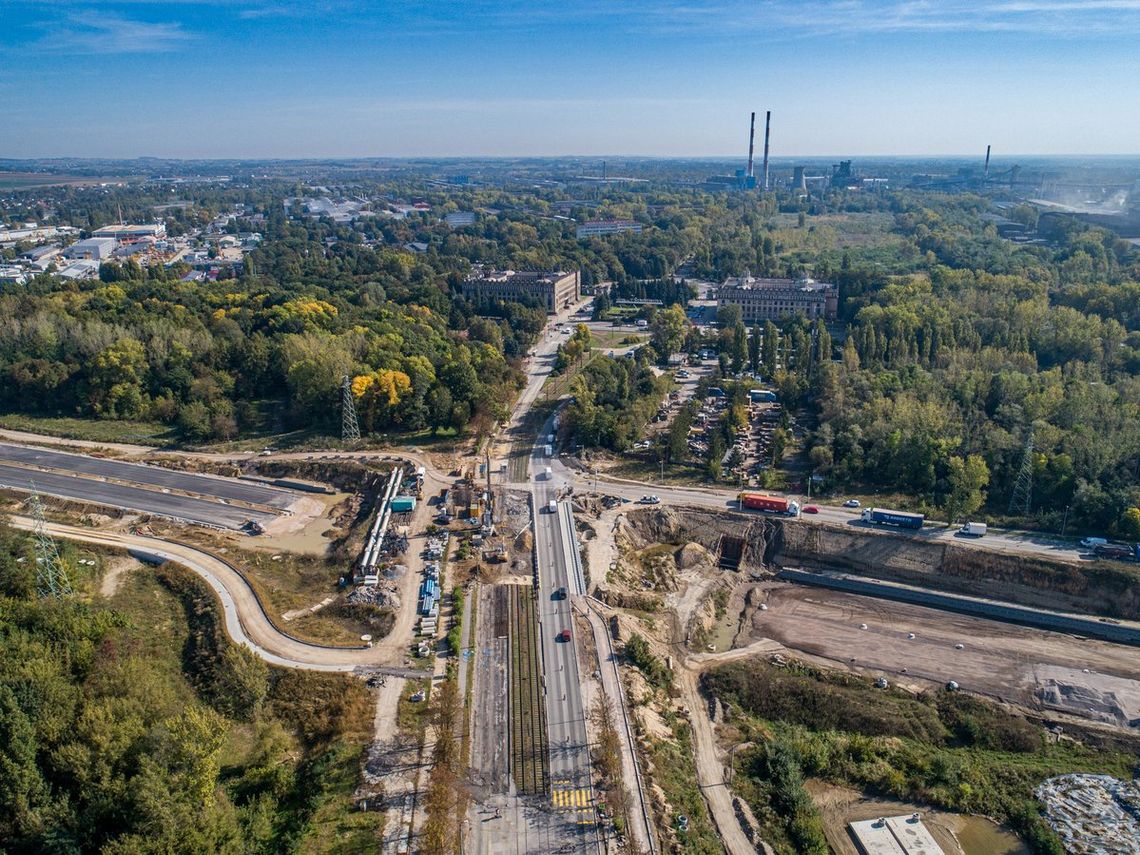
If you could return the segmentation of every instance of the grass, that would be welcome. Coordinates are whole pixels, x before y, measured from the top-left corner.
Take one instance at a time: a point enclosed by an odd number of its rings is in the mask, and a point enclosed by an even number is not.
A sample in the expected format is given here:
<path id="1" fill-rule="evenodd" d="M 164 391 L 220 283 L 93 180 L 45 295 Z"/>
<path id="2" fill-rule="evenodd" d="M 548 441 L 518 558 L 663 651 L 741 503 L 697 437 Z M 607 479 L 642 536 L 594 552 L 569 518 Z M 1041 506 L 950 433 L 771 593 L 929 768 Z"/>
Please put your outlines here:
<path id="1" fill-rule="evenodd" d="M 17 413 L 0 414 L 0 428 L 84 441 L 121 443 L 166 446 L 177 442 L 177 434 L 171 426 L 157 422 L 88 419 L 68 417 L 40 417 Z"/>
<path id="2" fill-rule="evenodd" d="M 414 736 L 418 741 L 422 739 L 425 730 L 430 718 L 430 707 L 428 696 L 431 686 L 430 680 L 422 679 L 410 679 L 406 681 L 398 703 L 397 714 L 397 725 L 401 733 L 407 736 Z M 424 701 L 412 702 L 411 697 L 418 692 L 424 692 Z"/>

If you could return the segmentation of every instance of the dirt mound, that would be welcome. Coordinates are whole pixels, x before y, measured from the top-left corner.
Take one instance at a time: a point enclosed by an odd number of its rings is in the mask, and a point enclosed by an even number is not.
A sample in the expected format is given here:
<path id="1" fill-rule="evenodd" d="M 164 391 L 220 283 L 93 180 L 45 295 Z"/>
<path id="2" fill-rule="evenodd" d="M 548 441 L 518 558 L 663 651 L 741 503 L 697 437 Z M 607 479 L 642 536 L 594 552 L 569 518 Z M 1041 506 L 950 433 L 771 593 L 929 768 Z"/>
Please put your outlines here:
<path id="1" fill-rule="evenodd" d="M 602 602 L 612 607 L 650 612 L 655 612 L 661 608 L 662 598 L 655 594 L 647 592 L 639 592 L 619 591 L 599 586 L 595 592 L 595 596 Z"/>
<path id="2" fill-rule="evenodd" d="M 533 548 L 533 536 L 530 530 L 523 530 L 515 539 L 514 544 L 516 551 L 529 553 Z"/>
<path id="3" fill-rule="evenodd" d="M 712 554 L 705 548 L 696 542 L 689 542 L 675 552 L 674 557 L 678 568 L 682 570 L 688 570 L 700 565 L 715 564 Z"/>

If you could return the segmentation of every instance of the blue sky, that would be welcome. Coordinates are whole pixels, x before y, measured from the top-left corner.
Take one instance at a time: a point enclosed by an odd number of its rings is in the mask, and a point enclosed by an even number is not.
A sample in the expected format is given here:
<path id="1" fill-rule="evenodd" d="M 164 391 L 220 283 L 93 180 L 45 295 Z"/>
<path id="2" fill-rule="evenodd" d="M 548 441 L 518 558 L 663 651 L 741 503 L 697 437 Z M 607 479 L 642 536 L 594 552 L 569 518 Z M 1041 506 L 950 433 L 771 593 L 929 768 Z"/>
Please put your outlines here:
<path id="1" fill-rule="evenodd" d="M 976 154 L 992 142 L 996 154 L 1140 154 L 1140 0 L 880 0 L 440 0 L 0 0 L 0 157 L 74 156 L 269 157 L 532 155 L 737 156 L 746 145 L 747 112 L 773 110 L 773 155 Z"/>

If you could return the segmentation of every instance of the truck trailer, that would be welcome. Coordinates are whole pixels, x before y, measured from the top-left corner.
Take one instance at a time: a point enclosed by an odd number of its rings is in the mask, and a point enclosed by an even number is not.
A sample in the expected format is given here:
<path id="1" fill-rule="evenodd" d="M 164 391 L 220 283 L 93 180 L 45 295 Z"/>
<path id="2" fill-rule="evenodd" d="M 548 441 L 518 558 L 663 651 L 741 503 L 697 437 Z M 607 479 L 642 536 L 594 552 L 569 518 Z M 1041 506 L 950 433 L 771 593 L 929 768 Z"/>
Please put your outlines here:
<path id="1" fill-rule="evenodd" d="M 878 525 L 885 524 L 910 529 L 921 529 L 925 519 L 924 515 L 899 511 L 874 508 L 863 509 L 861 516 L 862 521 Z"/>
<path id="2" fill-rule="evenodd" d="M 744 492 L 738 496 L 742 508 L 792 516 L 798 516 L 800 508 L 795 501 L 782 497 L 769 496 L 765 494 Z"/>
<path id="3" fill-rule="evenodd" d="M 1104 543 L 1095 545 L 1092 551 L 1096 557 L 1116 560 L 1131 561 L 1140 561 L 1140 545 L 1134 546 L 1124 544 Z"/>

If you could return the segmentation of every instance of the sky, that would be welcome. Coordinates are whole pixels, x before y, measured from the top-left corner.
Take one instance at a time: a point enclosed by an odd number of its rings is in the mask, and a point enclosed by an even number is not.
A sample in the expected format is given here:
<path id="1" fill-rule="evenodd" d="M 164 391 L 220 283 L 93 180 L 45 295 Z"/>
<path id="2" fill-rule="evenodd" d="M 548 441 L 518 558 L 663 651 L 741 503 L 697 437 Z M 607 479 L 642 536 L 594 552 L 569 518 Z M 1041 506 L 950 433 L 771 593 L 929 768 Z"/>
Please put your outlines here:
<path id="1" fill-rule="evenodd" d="M 998 154 L 1139 154 L 1140 140 L 1140 0 L 555 0 L 0 0 L 0 158 L 73 157 L 283 158 L 615 155 L 737 157 L 747 146 L 748 112 L 772 110 L 772 156 L 978 154 L 990 143 Z"/>

